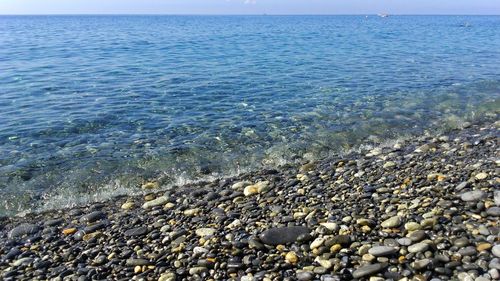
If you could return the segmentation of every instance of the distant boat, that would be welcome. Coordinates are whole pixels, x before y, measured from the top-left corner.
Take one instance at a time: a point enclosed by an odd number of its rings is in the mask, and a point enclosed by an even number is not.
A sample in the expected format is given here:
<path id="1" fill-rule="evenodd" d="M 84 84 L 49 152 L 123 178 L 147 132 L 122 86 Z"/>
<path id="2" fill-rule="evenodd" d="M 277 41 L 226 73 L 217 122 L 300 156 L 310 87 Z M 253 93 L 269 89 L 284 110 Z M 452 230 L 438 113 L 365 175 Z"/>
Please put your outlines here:
<path id="1" fill-rule="evenodd" d="M 384 18 L 389 17 L 389 15 L 384 13 L 380 14 L 378 14 L 379 17 L 383 17 Z"/>

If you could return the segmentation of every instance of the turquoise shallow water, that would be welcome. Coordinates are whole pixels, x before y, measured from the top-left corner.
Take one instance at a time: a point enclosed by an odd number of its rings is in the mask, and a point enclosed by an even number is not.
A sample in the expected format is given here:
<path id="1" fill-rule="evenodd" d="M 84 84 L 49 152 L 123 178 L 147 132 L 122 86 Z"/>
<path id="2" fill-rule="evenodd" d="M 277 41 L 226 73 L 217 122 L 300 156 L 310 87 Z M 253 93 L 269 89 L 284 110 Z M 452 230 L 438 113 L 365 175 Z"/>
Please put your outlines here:
<path id="1" fill-rule="evenodd" d="M 142 181 L 160 178 L 164 184 L 178 184 L 190 180 L 218 177 L 301 159 L 318 158 L 364 143 L 420 133 L 427 129 L 459 126 L 465 120 L 495 118 L 499 108 L 500 86 L 500 16 L 396 16 L 385 18 L 373 16 L 57 16 L 1 16 L 0 22 L 0 214 L 10 214 L 29 209 L 57 207 L 120 193 L 135 193 Z"/>

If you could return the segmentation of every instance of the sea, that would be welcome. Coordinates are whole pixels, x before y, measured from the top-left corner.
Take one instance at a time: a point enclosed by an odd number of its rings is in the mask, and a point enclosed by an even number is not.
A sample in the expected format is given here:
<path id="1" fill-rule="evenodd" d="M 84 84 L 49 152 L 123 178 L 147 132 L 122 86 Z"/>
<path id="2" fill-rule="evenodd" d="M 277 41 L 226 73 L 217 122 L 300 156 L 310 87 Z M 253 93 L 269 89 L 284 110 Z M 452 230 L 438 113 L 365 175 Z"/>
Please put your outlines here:
<path id="1" fill-rule="evenodd" d="M 123 194 L 142 194 L 142 184 L 153 181 L 166 189 L 192 182 L 213 180 L 267 168 L 322 159 L 364 146 L 373 146 L 399 138 L 407 138 L 459 128 L 467 123 L 498 119 L 500 108 L 500 16 L 397 16 L 381 17 L 374 15 L 328 16 L 0 16 L 0 217 L 56 208 L 66 208 Z"/>

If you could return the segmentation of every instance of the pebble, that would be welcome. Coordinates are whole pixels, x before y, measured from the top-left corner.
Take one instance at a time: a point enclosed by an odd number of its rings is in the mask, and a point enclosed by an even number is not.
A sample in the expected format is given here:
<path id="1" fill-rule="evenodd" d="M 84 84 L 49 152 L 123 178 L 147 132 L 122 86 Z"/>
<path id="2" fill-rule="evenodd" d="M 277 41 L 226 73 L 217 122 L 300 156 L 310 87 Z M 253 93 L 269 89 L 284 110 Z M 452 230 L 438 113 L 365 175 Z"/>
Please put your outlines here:
<path id="1" fill-rule="evenodd" d="M 69 229 L 64 229 L 62 232 L 63 234 L 68 235 L 74 234 L 77 230 L 76 228 L 67 228 Z"/>
<path id="2" fill-rule="evenodd" d="M 150 265 L 151 263 L 149 260 L 145 259 L 138 258 L 136 259 L 127 259 L 126 261 L 126 265 L 131 267 L 134 266 L 143 266 Z"/>
<path id="3" fill-rule="evenodd" d="M 420 224 L 422 229 L 430 229 L 434 227 L 437 223 L 437 219 L 435 218 L 427 218 L 423 220 L 422 220 Z"/>
<path id="4" fill-rule="evenodd" d="M 317 238 L 310 244 L 310 248 L 313 249 L 315 249 L 321 246 L 322 246 L 325 241 L 325 239 L 323 238 Z"/>
<path id="5" fill-rule="evenodd" d="M 310 272 L 305 271 L 301 271 L 296 274 L 296 277 L 298 281 L 308 281 L 313 280 L 314 276 L 314 274 Z"/>
<path id="6" fill-rule="evenodd" d="M 333 266 L 333 265 L 331 261 L 326 259 L 316 258 L 316 260 L 315 260 L 321 267 L 321 273 L 327 273 L 325 272 Z"/>
<path id="7" fill-rule="evenodd" d="M 262 193 L 266 193 L 269 189 L 269 182 L 267 181 L 262 181 L 252 185 L 246 186 L 244 189 L 244 194 L 245 196 L 249 196 Z"/>
<path id="8" fill-rule="evenodd" d="M 41 228 L 38 225 L 34 224 L 25 223 L 16 227 L 9 232 L 9 238 L 20 238 L 26 235 L 30 235 L 35 234 L 40 231 Z"/>
<path id="9" fill-rule="evenodd" d="M 393 247 L 385 246 L 375 246 L 377 247 L 373 247 L 367 252 L 372 255 L 376 257 L 379 257 L 392 255 L 398 252 L 398 249 Z"/>
<path id="10" fill-rule="evenodd" d="M 331 222 L 327 223 L 321 223 L 320 225 L 331 231 L 337 231 L 339 228 L 338 224 Z"/>
<path id="11" fill-rule="evenodd" d="M 17 247 L 13 247 L 15 248 L 10 249 L 9 252 L 3 257 L 7 260 L 11 260 L 15 258 L 23 252 Z"/>
<path id="12" fill-rule="evenodd" d="M 64 221 L 64 219 L 60 218 L 56 219 L 54 219 L 46 221 L 44 224 L 44 226 L 48 226 L 50 227 L 59 225 L 63 223 Z"/>
<path id="13" fill-rule="evenodd" d="M 143 227 L 139 227 L 126 230 L 124 233 L 124 234 L 126 237 L 135 236 L 141 236 L 147 233 L 148 233 L 148 228 L 144 226 Z"/>
<path id="14" fill-rule="evenodd" d="M 245 187 L 243 192 L 245 196 L 249 196 L 253 195 L 258 194 L 258 188 L 256 186 L 252 185 Z"/>
<path id="15" fill-rule="evenodd" d="M 251 182 L 247 181 L 239 181 L 241 182 L 237 182 L 233 184 L 231 188 L 235 190 L 240 190 L 245 187 L 252 184 Z"/>
<path id="16" fill-rule="evenodd" d="M 157 198 L 150 201 L 145 202 L 142 206 L 143 209 L 147 209 L 162 205 L 165 205 L 167 202 L 168 204 L 169 198 L 166 196 L 161 196 Z"/>
<path id="17" fill-rule="evenodd" d="M 349 235 L 337 235 L 328 240 L 333 244 L 339 244 L 343 246 L 347 246 L 351 243 L 351 239 Z"/>
<path id="18" fill-rule="evenodd" d="M 198 275 L 204 272 L 208 271 L 209 270 L 205 267 L 197 266 L 199 267 L 193 267 L 189 269 L 189 274 L 192 275 Z"/>
<path id="19" fill-rule="evenodd" d="M 387 161 L 389 162 L 384 163 L 383 167 L 384 169 L 388 169 L 392 168 L 396 166 L 396 163 L 392 161 Z"/>
<path id="20" fill-rule="evenodd" d="M 106 216 L 103 212 L 99 211 L 95 211 L 85 215 L 84 215 L 80 218 L 80 222 L 89 224 L 103 219 L 107 217 Z"/>
<path id="21" fill-rule="evenodd" d="M 305 234 L 309 234 L 310 230 L 308 227 L 302 226 L 292 226 L 290 227 L 272 228 L 265 231 L 259 235 L 260 240 L 265 244 L 277 246 L 276 245 L 292 243 L 296 241 L 298 237 Z"/>
<path id="22" fill-rule="evenodd" d="M 478 253 L 475 247 L 473 246 L 469 246 L 464 248 L 463 248 L 458 251 L 459 254 L 463 256 L 472 256 Z"/>
<path id="23" fill-rule="evenodd" d="M 409 222 L 404 225 L 405 229 L 409 231 L 414 231 L 419 230 L 423 227 L 418 223 L 414 222 Z"/>
<path id="24" fill-rule="evenodd" d="M 468 239 L 464 237 L 460 237 L 462 238 L 459 238 L 453 241 L 453 245 L 454 245 L 461 248 L 469 245 L 470 243 Z"/>
<path id="25" fill-rule="evenodd" d="M 408 246 L 408 252 L 413 253 L 417 253 L 426 251 L 429 247 L 429 244 L 422 242 Z"/>
<path id="26" fill-rule="evenodd" d="M 465 201 L 466 202 L 471 202 L 478 201 L 484 198 L 486 194 L 481 190 L 476 190 L 472 191 L 466 192 L 461 195 L 461 200 Z"/>
<path id="27" fill-rule="evenodd" d="M 426 235 L 425 231 L 421 230 L 417 231 L 415 231 L 408 234 L 407 237 L 408 238 L 412 240 L 414 242 L 418 242 L 422 240 L 426 237 Z"/>
<path id="28" fill-rule="evenodd" d="M 12 266 L 17 267 L 23 265 L 27 265 L 32 263 L 34 259 L 33 258 L 25 257 L 26 258 L 22 258 L 17 260 L 12 263 Z"/>
<path id="29" fill-rule="evenodd" d="M 491 248 L 491 253 L 495 256 L 500 258 L 500 244 L 496 244 L 498 245 L 493 246 L 492 250 Z"/>
<path id="30" fill-rule="evenodd" d="M 497 280 L 500 279 L 500 273 L 498 269 L 493 268 L 488 271 L 488 272 L 493 280 Z"/>
<path id="31" fill-rule="evenodd" d="M 475 179 L 479 180 L 483 180 L 487 178 L 488 176 L 488 174 L 483 172 L 479 173 L 475 175 Z"/>
<path id="32" fill-rule="evenodd" d="M 431 260 L 429 259 L 421 259 L 423 260 L 418 260 L 411 263 L 411 267 L 415 269 L 416 270 L 421 270 L 427 267 L 431 262 Z"/>
<path id="33" fill-rule="evenodd" d="M 198 228 L 200 229 L 196 229 L 195 233 L 197 234 L 195 235 L 202 237 L 211 236 L 215 234 L 216 230 L 217 229 L 211 228 Z"/>
<path id="34" fill-rule="evenodd" d="M 197 215 L 199 213 L 199 209 L 197 208 L 193 208 L 195 209 L 188 209 L 183 212 L 184 215 L 188 217 L 192 217 Z"/>
<path id="35" fill-rule="evenodd" d="M 177 277 L 176 277 L 175 273 L 169 272 L 165 272 L 167 273 L 162 273 L 159 278 L 158 281 L 175 281 Z"/>
<path id="36" fill-rule="evenodd" d="M 387 267 L 387 264 L 379 263 L 375 264 L 371 264 L 362 266 L 353 272 L 352 276 L 355 278 L 361 278 L 363 277 L 372 275 L 377 273 L 381 271 L 386 267 Z"/>
<path id="37" fill-rule="evenodd" d="M 476 250 L 479 252 L 491 249 L 492 248 L 492 244 L 488 243 L 480 243 L 476 246 Z"/>
<path id="38" fill-rule="evenodd" d="M 463 190 L 463 189 L 468 187 L 469 186 L 469 182 L 464 182 L 460 183 L 460 184 L 456 186 L 456 190 L 459 191 Z"/>
<path id="39" fill-rule="evenodd" d="M 133 208 L 134 208 L 135 204 L 134 202 L 124 202 L 126 203 L 122 204 L 121 208 L 125 210 L 129 210 Z"/>
<path id="40" fill-rule="evenodd" d="M 159 187 L 159 183 L 157 182 L 149 182 L 142 184 L 141 188 L 144 189 L 155 189 Z"/>
<path id="41" fill-rule="evenodd" d="M 394 228 L 400 226 L 402 223 L 402 218 L 399 216 L 394 216 L 382 222 L 381 225 L 384 228 Z"/>
<path id="42" fill-rule="evenodd" d="M 401 238 L 397 239 L 398 244 L 402 246 L 408 246 L 412 244 L 414 242 L 409 238 Z"/>

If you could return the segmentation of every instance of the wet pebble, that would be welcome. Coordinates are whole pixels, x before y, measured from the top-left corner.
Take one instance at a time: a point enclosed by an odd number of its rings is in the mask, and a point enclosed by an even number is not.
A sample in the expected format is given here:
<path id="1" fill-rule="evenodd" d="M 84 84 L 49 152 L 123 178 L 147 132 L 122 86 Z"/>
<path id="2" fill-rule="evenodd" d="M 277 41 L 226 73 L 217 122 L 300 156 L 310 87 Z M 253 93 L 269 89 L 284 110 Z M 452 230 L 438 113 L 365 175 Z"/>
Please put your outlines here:
<path id="1" fill-rule="evenodd" d="M 461 195 L 461 199 L 466 202 L 469 202 L 478 201 L 484 198 L 486 194 L 483 191 L 479 190 L 476 190 L 472 191 L 466 192 Z"/>
<path id="2" fill-rule="evenodd" d="M 92 223 L 105 218 L 106 216 L 103 212 L 99 211 L 95 211 L 81 217 L 80 218 L 80 222 L 83 223 Z"/>
<path id="3" fill-rule="evenodd" d="M 426 251 L 429 247 L 429 244 L 423 242 L 419 242 L 421 243 L 418 243 L 411 245 L 408 247 L 408 251 L 411 253 L 417 253 Z"/>
<path id="4" fill-rule="evenodd" d="M 387 265 L 387 264 L 378 263 L 376 264 L 371 264 L 362 266 L 353 272 L 352 276 L 355 278 L 360 278 L 372 275 L 377 273 L 383 270 Z"/>
<path id="5" fill-rule="evenodd" d="M 41 228 L 37 225 L 35 224 L 25 223 L 16 227 L 9 232 L 9 238 L 20 238 L 26 235 L 30 235 L 35 234 L 41 230 Z"/>

